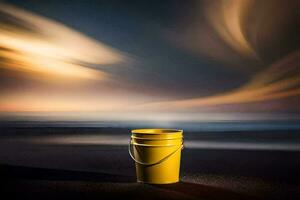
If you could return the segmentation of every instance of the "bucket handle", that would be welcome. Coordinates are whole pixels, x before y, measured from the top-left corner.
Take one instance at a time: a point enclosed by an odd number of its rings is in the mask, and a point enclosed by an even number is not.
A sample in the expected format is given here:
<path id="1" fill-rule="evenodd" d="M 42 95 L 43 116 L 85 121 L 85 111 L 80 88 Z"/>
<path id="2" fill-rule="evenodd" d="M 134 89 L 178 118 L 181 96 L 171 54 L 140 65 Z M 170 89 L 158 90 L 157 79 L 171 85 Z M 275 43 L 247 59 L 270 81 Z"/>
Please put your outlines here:
<path id="1" fill-rule="evenodd" d="M 150 166 L 159 164 L 163 162 L 169 158 L 179 150 L 183 149 L 184 148 L 183 143 L 183 139 L 181 145 L 175 150 L 171 153 L 166 156 L 160 160 L 156 162 L 152 163 L 147 163 L 139 161 L 133 156 L 132 151 L 132 149 L 133 143 L 131 138 L 129 145 L 128 151 L 130 156 L 136 163 L 147 166 Z"/>

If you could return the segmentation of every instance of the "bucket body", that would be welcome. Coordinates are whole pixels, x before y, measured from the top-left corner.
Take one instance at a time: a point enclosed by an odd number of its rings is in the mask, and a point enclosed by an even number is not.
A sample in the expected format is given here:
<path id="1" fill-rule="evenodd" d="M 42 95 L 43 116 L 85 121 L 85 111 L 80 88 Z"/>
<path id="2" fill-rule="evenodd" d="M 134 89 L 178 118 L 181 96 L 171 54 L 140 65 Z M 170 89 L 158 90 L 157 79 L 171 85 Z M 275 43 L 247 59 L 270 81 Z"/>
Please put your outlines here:
<path id="1" fill-rule="evenodd" d="M 135 161 L 136 169 L 137 181 L 140 182 L 154 184 L 164 184 L 175 183 L 179 181 L 180 167 L 181 150 L 183 146 L 182 130 L 164 129 L 140 129 L 136 130 L 133 130 L 132 133 L 129 152 L 132 157 Z"/>

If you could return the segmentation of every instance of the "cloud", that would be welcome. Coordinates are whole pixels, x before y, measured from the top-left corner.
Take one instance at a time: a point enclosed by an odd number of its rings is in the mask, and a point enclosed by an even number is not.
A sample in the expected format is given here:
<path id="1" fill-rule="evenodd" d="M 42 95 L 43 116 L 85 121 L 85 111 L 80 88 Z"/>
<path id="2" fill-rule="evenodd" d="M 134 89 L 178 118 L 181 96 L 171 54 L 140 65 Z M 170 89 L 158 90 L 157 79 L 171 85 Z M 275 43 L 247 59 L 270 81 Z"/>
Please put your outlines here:
<path id="1" fill-rule="evenodd" d="M 263 1 L 253 0 L 220 0 L 216 1 L 205 0 L 203 1 L 196 1 L 194 8 L 184 19 L 180 19 L 177 27 L 169 30 L 167 35 L 172 44 L 176 46 L 184 49 L 198 56 L 210 58 L 227 66 L 259 68 L 265 64 L 270 63 L 276 60 L 297 48 L 295 44 L 295 39 L 297 39 L 297 13 L 298 1 L 292 0 L 288 3 L 278 0 L 267 0 Z"/>
<path id="2" fill-rule="evenodd" d="M 203 94 L 190 98 L 145 104 L 139 106 L 135 109 L 172 112 L 177 111 L 202 112 L 232 112 L 289 111 L 293 110 L 295 105 L 294 101 L 300 98 L 300 54 L 294 34 L 297 33 L 295 21 L 296 5 L 297 1 L 291 1 L 287 4 L 281 1 L 231 0 L 208 1 L 197 1 L 190 13 L 177 27 L 169 30 L 168 34 L 171 35 L 171 43 L 188 51 L 192 51 L 198 58 L 208 57 L 217 62 L 221 68 L 231 70 L 228 66 L 238 66 L 239 68 L 233 70 L 239 70 L 244 77 L 245 81 L 234 89 L 230 89 L 222 92 L 207 96 L 203 96 Z M 300 107 L 296 106 L 299 111 Z"/>
<path id="3" fill-rule="evenodd" d="M 55 77 L 89 79 L 102 79 L 107 77 L 107 74 L 99 70 L 90 68 L 87 66 L 108 65 L 126 62 L 126 58 L 124 54 L 102 43 L 80 33 L 60 23 L 8 4 L 0 3 L 0 14 L 1 18 L 0 23 L 0 67 L 23 72 L 36 76 L 39 75 L 45 78 Z"/>
<path id="4" fill-rule="evenodd" d="M 245 84 L 234 90 L 219 94 L 206 97 L 194 98 L 192 99 L 178 100 L 163 102 L 152 103 L 139 106 L 140 109 L 153 110 L 152 109 L 169 111 L 188 110 L 204 110 L 208 107 L 231 105 L 241 105 L 246 103 L 267 102 L 273 100 L 277 100 L 300 95 L 300 51 L 296 51 L 267 68 L 252 77 L 252 79 Z M 218 107 L 221 111 L 222 108 Z"/>
<path id="5" fill-rule="evenodd" d="M 251 4 L 251 0 L 242 0 L 244 1 L 236 0 L 222 0 L 217 2 L 213 0 L 211 3 L 206 5 L 206 16 L 210 23 L 213 28 L 216 32 L 230 47 L 243 56 L 252 57 L 256 57 L 256 53 L 250 42 L 246 36 L 242 25 L 244 20 L 245 15 L 250 8 Z"/>

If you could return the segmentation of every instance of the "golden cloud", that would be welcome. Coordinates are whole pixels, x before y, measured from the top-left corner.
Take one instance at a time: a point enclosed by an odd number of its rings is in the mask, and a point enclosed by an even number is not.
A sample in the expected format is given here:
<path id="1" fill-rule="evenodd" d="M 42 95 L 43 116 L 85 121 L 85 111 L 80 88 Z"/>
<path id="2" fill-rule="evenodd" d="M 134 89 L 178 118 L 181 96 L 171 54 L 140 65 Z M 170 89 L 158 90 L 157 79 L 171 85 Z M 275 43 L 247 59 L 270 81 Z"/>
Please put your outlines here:
<path id="1" fill-rule="evenodd" d="M 100 42 L 88 37 L 62 24 L 52 20 L 12 6 L 2 3 L 0 5 L 0 13 L 3 18 L 9 20 L 0 20 L 0 67 L 4 67 L 13 70 L 23 71 L 32 74 L 41 74 L 49 77 L 54 76 L 69 78 L 79 78 L 98 79 L 105 78 L 106 74 L 98 70 L 87 67 L 89 65 L 100 65 L 117 64 L 126 60 L 125 56 L 118 51 Z"/>

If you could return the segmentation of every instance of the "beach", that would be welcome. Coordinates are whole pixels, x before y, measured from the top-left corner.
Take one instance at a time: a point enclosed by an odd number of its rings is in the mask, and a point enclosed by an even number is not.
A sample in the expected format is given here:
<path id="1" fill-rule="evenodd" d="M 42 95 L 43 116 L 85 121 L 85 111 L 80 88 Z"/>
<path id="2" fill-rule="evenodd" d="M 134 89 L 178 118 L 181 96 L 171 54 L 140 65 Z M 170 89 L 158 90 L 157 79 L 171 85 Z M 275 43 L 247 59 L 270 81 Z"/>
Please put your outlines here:
<path id="1" fill-rule="evenodd" d="M 130 133 L 130 128 L 68 127 L 17 127 L 1 125 L 0 160 L 1 186 L 2 193 L 13 199 L 17 198 L 28 199 L 63 199 L 67 198 L 80 199 L 110 198 L 155 199 L 300 199 L 300 152 L 297 147 L 299 143 L 299 135 L 297 130 L 251 132 L 247 131 L 223 132 L 197 132 L 193 131 L 185 133 L 185 147 L 182 152 L 181 167 L 181 181 L 175 184 L 165 185 L 153 185 L 136 183 L 134 163 L 128 155 L 128 144 Z"/>

